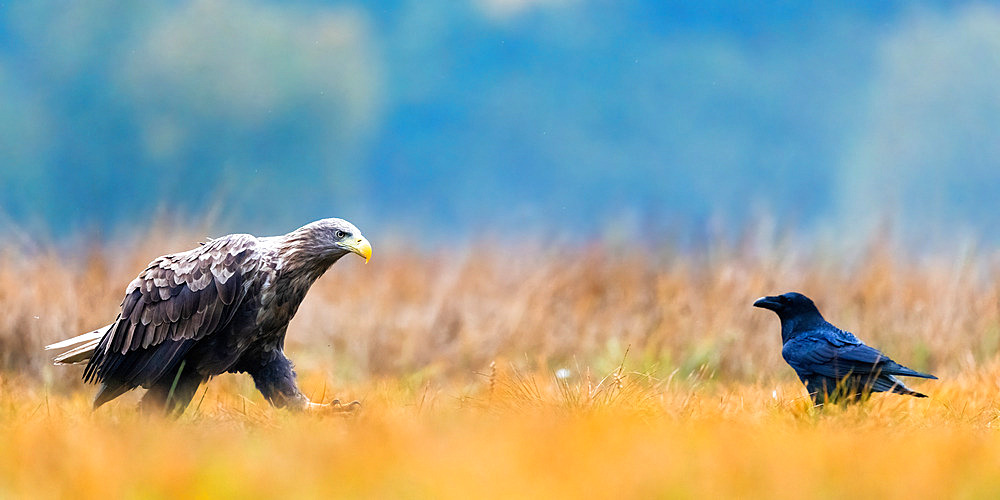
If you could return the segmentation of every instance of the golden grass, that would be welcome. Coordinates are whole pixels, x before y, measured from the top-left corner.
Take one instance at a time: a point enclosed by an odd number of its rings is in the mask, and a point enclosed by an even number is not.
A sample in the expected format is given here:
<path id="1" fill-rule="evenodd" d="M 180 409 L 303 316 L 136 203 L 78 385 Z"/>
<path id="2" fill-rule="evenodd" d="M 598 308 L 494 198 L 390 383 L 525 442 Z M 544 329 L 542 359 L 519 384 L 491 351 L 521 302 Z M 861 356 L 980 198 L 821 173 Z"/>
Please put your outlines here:
<path id="1" fill-rule="evenodd" d="M 79 383 L 80 368 L 50 367 L 43 344 L 98 327 L 113 319 L 123 288 L 149 260 L 166 251 L 186 249 L 198 239 L 146 237 L 68 257 L 65 252 L 0 249 L 0 497 L 237 498 L 494 498 L 877 497 L 887 498 L 996 497 L 1000 490 L 1000 407 L 996 395 L 1000 386 L 1000 260 L 990 252 L 968 251 L 916 256 L 882 241 L 859 251 L 840 253 L 754 239 L 696 254 L 613 246 L 502 249 L 502 245 L 473 245 L 455 253 L 412 253 L 392 244 L 379 247 L 369 266 L 348 257 L 316 284 L 289 330 L 287 352 L 297 364 L 302 389 L 314 399 L 361 399 L 364 408 L 356 415 L 296 415 L 267 407 L 246 376 L 223 375 L 202 388 L 188 412 L 178 421 L 143 418 L 134 409 L 137 394 L 129 394 L 93 413 L 88 408 L 93 389 Z M 802 291 L 814 297 L 828 318 L 911 367 L 936 373 L 942 381 L 913 381 L 929 400 L 878 394 L 864 406 L 812 410 L 792 372 L 781 359 L 777 320 L 772 313 L 749 307 L 756 296 L 791 290 Z"/>
<path id="2" fill-rule="evenodd" d="M 863 407 L 811 409 L 798 384 L 670 384 L 627 372 L 603 391 L 582 381 L 566 386 L 553 378 L 502 373 L 471 388 L 458 386 L 403 387 L 395 378 L 337 387 L 337 392 L 364 399 L 364 409 L 352 416 L 293 415 L 266 407 L 249 384 L 228 375 L 210 384 L 200 405 L 177 421 L 143 418 L 128 400 L 90 414 L 88 395 L 46 396 L 43 390 L 24 389 L 20 380 L 4 380 L 0 410 L 0 497 L 86 497 L 393 498 L 653 498 L 664 497 L 853 498 L 866 497 L 901 498 L 995 497 L 1000 491 L 1000 436 L 996 431 L 998 366 L 937 383 L 920 384 L 935 397 L 924 400 L 879 394 Z M 304 388 L 319 388 L 323 377 L 305 377 Z"/>

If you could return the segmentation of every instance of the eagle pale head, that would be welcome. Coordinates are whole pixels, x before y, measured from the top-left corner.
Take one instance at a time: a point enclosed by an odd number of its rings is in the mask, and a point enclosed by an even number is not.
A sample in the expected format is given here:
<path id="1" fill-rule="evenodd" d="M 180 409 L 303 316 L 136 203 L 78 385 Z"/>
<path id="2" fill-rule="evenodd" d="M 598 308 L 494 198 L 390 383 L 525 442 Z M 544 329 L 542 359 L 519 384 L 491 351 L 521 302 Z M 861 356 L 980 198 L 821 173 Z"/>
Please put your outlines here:
<path id="1" fill-rule="evenodd" d="M 319 253 L 339 257 L 348 253 L 354 253 L 364 258 L 367 264 L 372 254 L 372 246 L 357 227 L 345 220 L 337 218 L 328 218 L 315 221 L 299 229 L 295 233 L 301 233 L 308 241 L 308 245 Z"/>

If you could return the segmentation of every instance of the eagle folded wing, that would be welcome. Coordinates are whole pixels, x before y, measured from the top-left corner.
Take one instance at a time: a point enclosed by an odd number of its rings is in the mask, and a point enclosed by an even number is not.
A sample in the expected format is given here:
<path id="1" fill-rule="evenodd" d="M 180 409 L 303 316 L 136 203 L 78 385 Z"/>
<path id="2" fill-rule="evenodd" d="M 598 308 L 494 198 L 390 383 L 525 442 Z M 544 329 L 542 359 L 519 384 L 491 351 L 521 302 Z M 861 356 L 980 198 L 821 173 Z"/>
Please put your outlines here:
<path id="1" fill-rule="evenodd" d="M 153 261 L 127 288 L 119 316 L 103 337 L 84 373 L 85 380 L 116 381 L 132 386 L 148 383 L 160 375 L 187 352 L 191 342 L 212 334 L 227 324 L 260 274 L 262 251 L 258 238 L 240 234 L 212 240 L 201 247 L 186 252 L 164 256 Z"/>

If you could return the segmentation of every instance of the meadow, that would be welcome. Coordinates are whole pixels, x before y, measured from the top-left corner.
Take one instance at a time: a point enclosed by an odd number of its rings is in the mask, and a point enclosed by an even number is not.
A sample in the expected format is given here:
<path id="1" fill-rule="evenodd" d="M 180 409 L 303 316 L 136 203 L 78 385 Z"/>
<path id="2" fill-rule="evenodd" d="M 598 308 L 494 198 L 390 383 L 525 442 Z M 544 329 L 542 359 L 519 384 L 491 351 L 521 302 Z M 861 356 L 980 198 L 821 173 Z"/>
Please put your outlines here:
<path id="1" fill-rule="evenodd" d="M 313 400 L 360 400 L 363 408 L 352 414 L 293 414 L 268 407 L 247 376 L 222 375 L 201 388 L 187 412 L 176 421 L 141 416 L 134 408 L 139 394 L 129 394 L 92 413 L 92 388 L 80 383 L 81 367 L 53 367 L 42 345 L 99 327 L 113 319 L 125 285 L 156 255 L 192 247 L 200 236 L 171 227 L 156 227 L 145 234 L 72 251 L 51 245 L 0 243 L 0 498 L 171 498 L 179 496 L 202 498 L 697 498 L 995 498 L 1000 492 L 1000 401 L 1000 252 L 960 243 L 932 252 L 913 251 L 887 237 L 856 245 L 814 244 L 750 230 L 745 238 L 684 252 L 666 245 L 632 246 L 612 240 L 583 245 L 485 241 L 443 250 L 412 251 L 402 240 L 377 241 L 370 264 L 346 257 L 315 285 L 289 328 L 285 352 L 296 362 L 301 387 Z M 878 394 L 863 406 L 812 408 L 800 383 L 781 358 L 778 321 L 772 313 L 749 306 L 759 296 L 794 290 L 812 295 L 827 318 L 910 367 L 939 375 L 940 381 L 913 380 L 912 388 L 931 395 L 927 400 Z"/>

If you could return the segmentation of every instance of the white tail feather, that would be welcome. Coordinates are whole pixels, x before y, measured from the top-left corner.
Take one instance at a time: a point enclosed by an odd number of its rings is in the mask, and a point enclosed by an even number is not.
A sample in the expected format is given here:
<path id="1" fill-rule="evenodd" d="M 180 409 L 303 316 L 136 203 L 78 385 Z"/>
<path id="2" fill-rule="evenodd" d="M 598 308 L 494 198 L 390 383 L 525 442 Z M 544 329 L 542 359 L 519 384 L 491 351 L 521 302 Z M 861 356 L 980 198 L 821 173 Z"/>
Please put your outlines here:
<path id="1" fill-rule="evenodd" d="M 74 364 L 81 363 L 89 360 L 93 355 L 93 354 L 100 342 L 100 339 L 97 339 L 73 349 L 54 358 L 55 365 Z"/>
<path id="2" fill-rule="evenodd" d="M 100 339 L 111 325 L 107 325 L 103 327 L 91 332 L 45 346 L 46 351 L 47 350 L 61 349 L 75 346 L 87 342 Z"/>
<path id="3" fill-rule="evenodd" d="M 70 350 L 61 354 L 54 359 L 55 364 L 74 364 L 84 362 L 90 359 L 94 351 L 99 344 L 102 337 L 112 325 L 108 325 L 94 331 L 87 333 L 62 341 L 48 345 L 44 348 L 47 350 L 71 348 Z"/>

